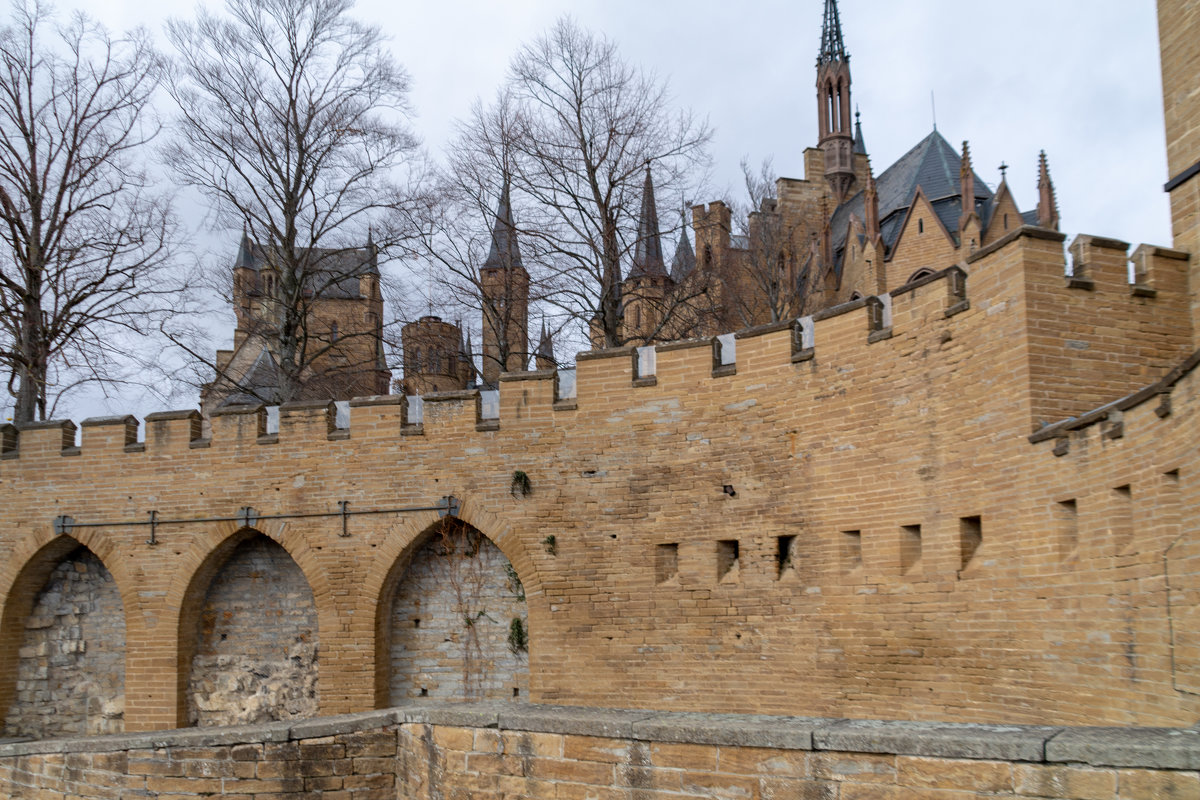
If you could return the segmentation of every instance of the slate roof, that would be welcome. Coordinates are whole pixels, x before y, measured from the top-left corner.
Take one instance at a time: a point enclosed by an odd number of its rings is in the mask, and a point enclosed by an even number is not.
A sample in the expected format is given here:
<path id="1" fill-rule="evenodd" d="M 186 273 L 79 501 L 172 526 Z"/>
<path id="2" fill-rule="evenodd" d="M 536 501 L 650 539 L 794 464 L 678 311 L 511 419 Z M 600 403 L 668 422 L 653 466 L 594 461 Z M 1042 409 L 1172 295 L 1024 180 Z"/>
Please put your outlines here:
<path id="1" fill-rule="evenodd" d="M 907 211 L 919 186 L 942 222 L 950 232 L 957 232 L 962 200 L 960 180 L 961 156 L 936 129 L 876 178 L 881 235 L 889 253 L 897 242 Z M 831 221 L 836 270 L 840 275 L 851 214 L 864 221 L 865 194 L 861 191 L 835 211 Z M 994 196 L 976 172 L 975 179 L 976 208 L 985 227 Z"/>
<path id="2" fill-rule="evenodd" d="M 336 249 L 330 248 L 305 248 L 300 252 L 313 255 L 317 267 L 306 278 L 306 287 L 322 298 L 345 299 L 361 299 L 359 277 L 370 274 L 379 275 L 377 256 L 374 246 L 363 248 Z M 234 268 L 248 268 L 258 272 L 271 261 L 268 252 L 262 245 L 250 241 L 244 232 Z"/>
<path id="3" fill-rule="evenodd" d="M 274 396 L 278 389 L 278 372 L 276 362 L 265 347 L 259 355 L 250 369 L 238 382 L 239 391 L 231 394 L 222 401 L 218 408 L 242 405 L 257 405 L 267 398 Z"/>

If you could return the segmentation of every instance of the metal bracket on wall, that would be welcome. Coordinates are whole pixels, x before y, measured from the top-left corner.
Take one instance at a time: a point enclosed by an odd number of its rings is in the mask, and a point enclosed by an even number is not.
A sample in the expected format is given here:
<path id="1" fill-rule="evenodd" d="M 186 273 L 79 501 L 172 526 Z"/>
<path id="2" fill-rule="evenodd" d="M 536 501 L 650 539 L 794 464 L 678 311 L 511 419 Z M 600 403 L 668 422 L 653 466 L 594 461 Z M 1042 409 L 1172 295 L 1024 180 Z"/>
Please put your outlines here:
<path id="1" fill-rule="evenodd" d="M 157 528 L 162 525 L 180 525 L 221 522 L 236 522 L 241 527 L 256 527 L 260 521 L 317 518 L 340 518 L 342 528 L 340 536 L 349 536 L 348 521 L 349 516 L 376 514 L 398 514 L 436 511 L 440 519 L 448 516 L 457 517 L 461 507 L 459 499 L 447 495 L 432 506 L 387 508 L 350 511 L 348 501 L 338 501 L 338 511 L 326 512 L 262 515 L 250 506 L 241 507 L 235 515 L 203 518 L 167 519 L 160 518 L 158 509 L 148 512 L 148 520 L 130 520 L 89 522 L 79 523 L 72 516 L 61 515 L 53 519 L 53 529 L 56 535 L 71 534 L 77 528 L 121 527 L 150 526 L 150 537 L 145 543 L 152 546 L 160 543 L 157 537 Z"/>

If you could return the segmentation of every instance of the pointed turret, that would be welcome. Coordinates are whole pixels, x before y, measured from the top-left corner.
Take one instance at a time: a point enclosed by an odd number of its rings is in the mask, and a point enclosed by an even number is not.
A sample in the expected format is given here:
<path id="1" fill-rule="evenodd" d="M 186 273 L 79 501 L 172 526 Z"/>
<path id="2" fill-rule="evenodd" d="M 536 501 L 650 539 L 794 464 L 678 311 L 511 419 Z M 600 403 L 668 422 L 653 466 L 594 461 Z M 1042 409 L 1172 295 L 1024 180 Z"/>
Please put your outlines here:
<path id="1" fill-rule="evenodd" d="M 234 268 L 239 268 L 252 269 L 256 266 L 251 243 L 249 239 L 247 227 L 243 225 L 243 234 L 240 241 L 238 254 L 235 261 Z"/>
<path id="2" fill-rule="evenodd" d="M 552 334 L 547 329 L 544 316 L 542 322 L 538 346 L 536 354 L 536 365 L 538 370 L 543 370 L 554 369 L 557 365 L 554 355 Z"/>
<path id="3" fill-rule="evenodd" d="M 835 207 L 845 201 L 856 179 L 854 167 L 855 142 L 851 132 L 850 105 L 850 89 L 851 83 L 849 56 L 845 51 L 836 0 L 826 0 L 821 45 L 817 60 L 817 87 L 819 138 L 818 144 L 824 153 L 824 172 L 833 194 Z"/>
<path id="4" fill-rule="evenodd" d="M 632 267 L 628 277 L 632 279 L 648 277 L 667 277 L 662 254 L 661 241 L 650 167 L 647 163 L 639 220 L 638 233 Z"/>
<path id="5" fill-rule="evenodd" d="M 373 239 L 373 227 L 369 225 L 366 246 L 368 258 L 368 268 L 371 273 L 378 274 L 378 248 Z"/>
<path id="6" fill-rule="evenodd" d="M 524 371 L 528 358 L 528 326 L 527 313 L 529 289 L 529 276 L 522 263 L 511 204 L 509 182 L 505 180 L 500 193 L 488 257 L 480 269 L 483 318 L 483 352 L 482 375 L 484 384 L 495 386 L 502 372 Z"/>
<path id="7" fill-rule="evenodd" d="M 509 182 L 505 180 L 501 192 L 494 223 L 489 254 L 483 265 L 483 269 L 498 268 L 523 267 L 518 245 L 515 225 L 511 207 Z"/>
<path id="8" fill-rule="evenodd" d="M 1047 157 L 1043 149 L 1039 156 L 1038 199 L 1037 212 L 1037 220 L 1040 227 L 1058 230 L 1060 221 L 1057 206 L 1055 191 L 1049 173 Z"/>
<path id="9" fill-rule="evenodd" d="M 860 113 L 856 108 L 855 115 L 854 153 L 857 155 L 868 155 L 863 136 L 861 124 Z"/>
<path id="10" fill-rule="evenodd" d="M 680 236 L 672 261 L 671 276 L 676 283 L 681 283 L 693 272 L 696 266 L 696 258 L 687 233 L 687 212 L 685 207 L 683 214 L 683 223 L 681 227 Z"/>

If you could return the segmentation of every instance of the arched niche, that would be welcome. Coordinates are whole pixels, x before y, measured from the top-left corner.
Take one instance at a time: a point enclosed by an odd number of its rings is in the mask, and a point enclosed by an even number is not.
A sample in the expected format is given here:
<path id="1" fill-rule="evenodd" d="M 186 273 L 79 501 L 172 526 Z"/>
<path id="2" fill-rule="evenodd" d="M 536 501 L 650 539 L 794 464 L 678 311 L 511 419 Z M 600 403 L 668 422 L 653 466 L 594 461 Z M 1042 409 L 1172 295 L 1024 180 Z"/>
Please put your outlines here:
<path id="1" fill-rule="evenodd" d="M 317 610 L 312 589 L 301 568 L 281 545 L 253 528 L 243 528 L 212 550 L 191 579 L 180 613 L 179 667 L 181 724 L 202 726 L 258 723 L 315 716 L 319 706 L 318 668 L 319 652 Z"/>
<path id="2" fill-rule="evenodd" d="M 486 534 L 460 518 L 448 517 L 431 524 L 405 548 L 385 578 L 377 621 L 377 690 L 380 705 L 397 704 L 411 698 L 434 697 L 449 699 L 527 699 L 529 690 L 529 612 L 524 585 L 507 557 Z"/>
<path id="3" fill-rule="evenodd" d="M 89 548 L 70 536 L 58 536 L 39 549 L 19 571 L 9 591 L 0 625 L 0 708 L 4 708 L 3 729 L 5 735 L 40 738 L 115 733 L 124 731 L 124 684 L 126 649 L 126 626 L 124 604 L 114 577 L 99 557 Z"/>

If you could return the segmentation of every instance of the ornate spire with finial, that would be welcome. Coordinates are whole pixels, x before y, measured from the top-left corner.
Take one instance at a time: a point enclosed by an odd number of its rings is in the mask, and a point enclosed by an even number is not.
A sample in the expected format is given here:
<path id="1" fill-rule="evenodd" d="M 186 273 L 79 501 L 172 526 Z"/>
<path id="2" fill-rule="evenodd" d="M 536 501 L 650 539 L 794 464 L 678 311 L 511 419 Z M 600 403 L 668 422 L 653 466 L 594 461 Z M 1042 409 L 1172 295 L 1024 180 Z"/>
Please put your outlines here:
<path id="1" fill-rule="evenodd" d="M 497 208 L 489 254 L 483 265 L 483 269 L 496 268 L 518 268 L 523 267 L 518 245 L 515 225 L 511 208 L 509 183 L 506 177 L 503 184 Z"/>
<path id="2" fill-rule="evenodd" d="M 856 178 L 854 166 L 855 141 L 851 130 L 850 97 L 851 80 L 849 58 L 845 51 L 836 0 L 826 0 L 821 49 L 817 58 L 818 144 L 824 155 L 824 173 L 832 192 L 835 208 L 848 198 Z"/>
<path id="3" fill-rule="evenodd" d="M 1039 175 L 1037 184 L 1039 197 L 1037 208 L 1037 220 L 1040 227 L 1058 230 L 1060 221 L 1054 187 L 1050 177 L 1047 158 L 1044 150 L 1039 153 Z"/>
<path id="4" fill-rule="evenodd" d="M 856 105 L 855 116 L 854 154 L 868 155 L 865 145 L 860 120 L 861 115 Z"/>
<path id="5" fill-rule="evenodd" d="M 628 278 L 659 277 L 667 277 L 662 254 L 661 241 L 650 166 L 647 162 L 639 222 L 632 267 Z"/>
<path id="6" fill-rule="evenodd" d="M 845 51 L 838 9 L 836 0 L 826 0 L 824 14 L 822 30 L 821 47 L 818 58 L 818 64 L 836 60 L 848 61 L 849 57 Z"/>
<path id="7" fill-rule="evenodd" d="M 964 140 L 962 150 L 960 170 L 960 185 L 962 204 L 959 227 L 963 227 L 970 215 L 974 214 L 976 201 L 974 175 L 968 141 Z"/>

